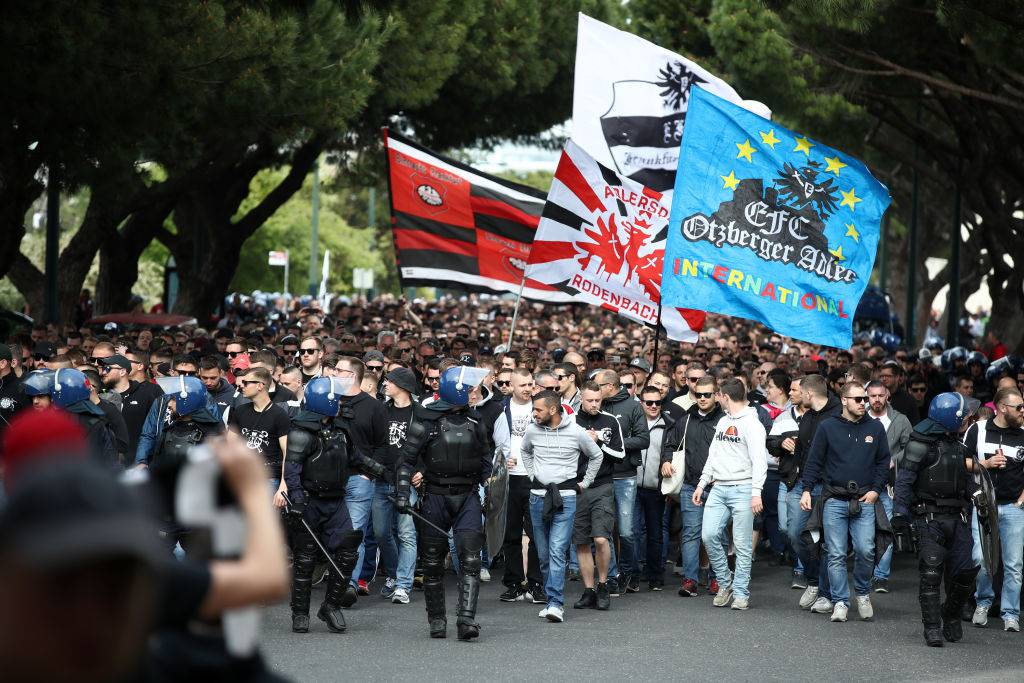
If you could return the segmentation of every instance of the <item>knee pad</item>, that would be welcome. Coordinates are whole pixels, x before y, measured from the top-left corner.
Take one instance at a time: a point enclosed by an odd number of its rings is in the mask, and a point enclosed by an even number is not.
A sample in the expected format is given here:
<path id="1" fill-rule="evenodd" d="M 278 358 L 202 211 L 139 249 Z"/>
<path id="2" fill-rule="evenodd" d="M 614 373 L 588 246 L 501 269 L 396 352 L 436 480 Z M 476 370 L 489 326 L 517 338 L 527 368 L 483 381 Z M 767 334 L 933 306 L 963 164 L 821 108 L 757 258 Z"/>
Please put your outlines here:
<path id="1" fill-rule="evenodd" d="M 470 533 L 460 534 L 455 537 L 455 543 L 461 565 L 465 574 L 471 576 L 479 576 L 482 564 L 481 559 L 481 550 L 483 542 L 483 534 L 475 531 Z"/>
<path id="2" fill-rule="evenodd" d="M 930 564 L 926 563 L 925 559 L 923 556 L 919 565 L 921 588 L 925 587 L 938 588 L 942 582 L 942 571 L 940 566 Z"/>
<path id="3" fill-rule="evenodd" d="M 339 550 L 345 550 L 358 549 L 363 540 L 364 531 L 355 529 L 341 534 L 339 546 Z"/>
<path id="4" fill-rule="evenodd" d="M 425 539 L 420 543 L 422 566 L 425 576 L 438 577 L 443 576 L 444 570 L 444 559 L 448 551 L 448 546 L 447 539 Z"/>

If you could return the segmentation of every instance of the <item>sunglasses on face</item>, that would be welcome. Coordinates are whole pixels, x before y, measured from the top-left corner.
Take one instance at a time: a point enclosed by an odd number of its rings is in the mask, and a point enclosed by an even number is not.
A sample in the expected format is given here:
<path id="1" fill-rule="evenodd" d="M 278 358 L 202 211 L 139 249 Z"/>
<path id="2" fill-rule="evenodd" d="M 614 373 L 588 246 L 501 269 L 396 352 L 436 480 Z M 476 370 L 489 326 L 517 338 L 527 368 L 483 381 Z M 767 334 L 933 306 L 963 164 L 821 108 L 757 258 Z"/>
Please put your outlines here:
<path id="1" fill-rule="evenodd" d="M 689 382 L 695 382 L 702 378 L 703 377 L 688 377 L 685 379 Z"/>
<path id="2" fill-rule="evenodd" d="M 431 383 L 435 383 L 439 382 L 440 378 L 438 377 L 427 377 L 427 382 Z"/>
<path id="3" fill-rule="evenodd" d="M 245 353 L 247 353 L 243 351 L 227 351 L 226 354 L 228 358 L 234 358 Z"/>
<path id="4" fill-rule="evenodd" d="M 621 383 L 620 386 L 624 388 L 629 389 L 633 388 L 636 385 L 633 383 Z"/>
<path id="5" fill-rule="evenodd" d="M 540 385 L 541 389 L 546 390 L 557 391 L 558 389 L 557 385 Z"/>
<path id="6" fill-rule="evenodd" d="M 316 348 L 301 348 L 299 352 L 303 355 L 311 355 L 316 353 L 320 350 Z"/>
<path id="7" fill-rule="evenodd" d="M 93 365 L 97 365 L 101 363 L 101 358 L 94 357 L 90 357 L 89 359 L 89 363 Z M 36 361 L 42 359 L 38 356 L 35 357 Z"/>
<path id="8" fill-rule="evenodd" d="M 870 399 L 866 396 L 850 396 L 844 397 L 845 399 L 861 403 L 868 403 Z"/>
<path id="9" fill-rule="evenodd" d="M 369 365 L 369 364 L 365 366 L 367 369 L 375 372 L 379 372 L 383 369 L 383 365 Z"/>
<path id="10" fill-rule="evenodd" d="M 263 382 L 255 380 L 241 380 L 241 382 L 240 383 L 244 386 L 257 385 L 261 385 L 264 383 Z"/>
<path id="11" fill-rule="evenodd" d="M 715 394 L 712 392 L 694 392 L 695 398 L 702 399 L 712 398 Z"/>
<path id="12" fill-rule="evenodd" d="M 512 381 L 508 380 L 504 381 L 498 380 L 495 382 L 499 387 L 503 387 L 510 386 Z"/>
<path id="13" fill-rule="evenodd" d="M 178 376 L 195 377 L 199 374 L 195 371 L 191 371 L 177 370 L 175 371 Z"/>
<path id="14" fill-rule="evenodd" d="M 664 403 L 663 402 L 662 400 L 644 400 L 643 403 L 647 406 L 653 407 L 654 406 L 660 406 Z"/>
<path id="15" fill-rule="evenodd" d="M 1018 404 L 1010 404 L 1004 403 L 1000 404 L 1007 408 L 1013 410 L 1020 412 L 1024 412 L 1024 403 Z"/>
<path id="16" fill-rule="evenodd" d="M 560 381 L 562 381 L 570 377 L 570 375 L 560 374 L 555 374 L 555 377 Z"/>
<path id="17" fill-rule="evenodd" d="M 913 393 L 925 393 L 927 390 L 927 388 L 922 386 L 923 387 L 913 387 L 909 390 Z"/>

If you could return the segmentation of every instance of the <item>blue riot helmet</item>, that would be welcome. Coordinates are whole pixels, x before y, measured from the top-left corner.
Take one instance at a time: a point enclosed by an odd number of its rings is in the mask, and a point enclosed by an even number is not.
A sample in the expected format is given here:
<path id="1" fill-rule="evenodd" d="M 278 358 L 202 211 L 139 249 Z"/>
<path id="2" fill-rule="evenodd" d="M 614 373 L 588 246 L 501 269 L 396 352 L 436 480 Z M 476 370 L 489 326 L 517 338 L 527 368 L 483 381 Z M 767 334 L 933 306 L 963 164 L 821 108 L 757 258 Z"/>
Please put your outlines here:
<path id="1" fill-rule="evenodd" d="M 51 395 L 54 391 L 54 371 L 43 369 L 33 371 L 27 374 L 22 382 L 23 393 L 28 396 L 46 396 Z"/>
<path id="2" fill-rule="evenodd" d="M 80 371 L 73 369 L 60 369 L 54 372 L 53 379 L 52 399 L 54 404 L 60 407 L 66 408 L 81 401 L 89 399 L 90 395 L 90 385 L 85 375 Z"/>
<path id="3" fill-rule="evenodd" d="M 942 426 L 950 432 L 958 433 L 964 421 L 978 410 L 980 403 L 977 399 L 969 399 L 958 393 L 952 392 L 945 392 L 932 399 L 928 411 L 928 417 Z"/>
<path id="4" fill-rule="evenodd" d="M 872 331 L 870 338 L 870 341 L 873 346 L 884 346 L 883 341 L 885 334 L 883 330 L 879 328 L 877 328 Z"/>
<path id="5" fill-rule="evenodd" d="M 973 365 L 979 365 L 983 368 L 988 366 L 989 362 L 986 356 L 979 351 L 973 351 L 968 354 L 966 362 L 968 366 Z"/>
<path id="6" fill-rule="evenodd" d="M 187 416 L 205 407 L 207 403 L 207 391 L 202 381 L 195 377 L 185 376 L 158 377 L 157 382 L 166 395 L 172 396 L 175 400 L 175 412 L 180 416 Z"/>
<path id="7" fill-rule="evenodd" d="M 472 389 L 480 384 L 489 373 L 487 369 L 475 367 L 457 366 L 446 369 L 441 377 L 439 385 L 439 398 L 450 404 L 458 406 L 465 406 L 469 404 L 469 395 Z"/>
<path id="8" fill-rule="evenodd" d="M 901 338 L 893 333 L 884 333 L 881 338 L 881 346 L 891 353 L 896 351 L 901 342 Z"/>
<path id="9" fill-rule="evenodd" d="M 1013 365 L 1009 357 L 1005 356 L 993 362 L 987 368 L 985 372 L 985 377 L 988 382 L 993 384 L 1002 377 L 1014 371 Z"/>
<path id="10" fill-rule="evenodd" d="M 952 350 L 947 350 L 942 352 L 940 356 L 939 365 L 943 372 L 949 372 L 953 370 L 952 355 Z"/>
<path id="11" fill-rule="evenodd" d="M 324 376 L 315 378 L 309 381 L 304 390 L 304 404 L 306 409 L 326 417 L 334 417 L 338 415 L 340 407 L 340 399 L 347 395 L 353 384 L 352 378 L 329 377 Z"/>
<path id="12" fill-rule="evenodd" d="M 964 347 L 957 346 L 950 349 L 950 359 L 955 369 L 957 363 L 963 363 L 967 361 L 968 353 Z"/>

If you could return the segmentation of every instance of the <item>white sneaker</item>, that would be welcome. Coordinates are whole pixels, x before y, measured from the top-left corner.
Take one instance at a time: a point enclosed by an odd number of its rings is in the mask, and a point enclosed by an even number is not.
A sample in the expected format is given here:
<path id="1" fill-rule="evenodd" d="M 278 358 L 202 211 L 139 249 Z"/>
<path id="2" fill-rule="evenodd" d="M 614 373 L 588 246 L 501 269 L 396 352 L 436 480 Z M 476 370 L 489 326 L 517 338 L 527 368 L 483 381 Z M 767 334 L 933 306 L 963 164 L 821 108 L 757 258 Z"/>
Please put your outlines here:
<path id="1" fill-rule="evenodd" d="M 980 628 L 986 627 L 988 622 L 988 614 L 989 606 L 978 606 L 975 610 L 972 619 L 972 624 Z"/>
<path id="2" fill-rule="evenodd" d="M 731 609 L 736 610 L 745 610 L 749 609 L 749 597 L 736 596 L 733 600 L 731 605 Z"/>
<path id="3" fill-rule="evenodd" d="M 549 622 L 556 623 L 560 623 L 564 621 L 564 615 L 563 608 L 551 605 L 547 608 L 545 617 Z"/>
<path id="4" fill-rule="evenodd" d="M 543 619 L 547 617 L 549 612 L 549 607 L 544 607 L 546 608 L 541 609 L 539 613 L 538 612 L 538 617 Z"/>
<path id="5" fill-rule="evenodd" d="M 815 586 L 808 586 L 804 591 L 799 601 L 800 608 L 805 609 L 810 609 L 815 603 L 818 598 L 819 591 L 819 587 Z"/>
<path id="6" fill-rule="evenodd" d="M 833 622 L 847 622 L 848 608 L 845 603 L 837 602 L 834 606 L 830 619 Z"/>
<path id="7" fill-rule="evenodd" d="M 867 621 L 873 619 L 873 609 L 872 604 L 868 595 L 857 595 L 856 600 L 857 606 L 860 619 Z"/>
<path id="8" fill-rule="evenodd" d="M 392 596 L 391 600 L 393 604 L 409 604 L 411 599 L 407 590 L 402 588 L 397 588 Z"/>
<path id="9" fill-rule="evenodd" d="M 1012 618 L 1004 619 L 1004 631 L 1009 632 L 1020 632 L 1020 627 L 1018 619 Z"/>
<path id="10" fill-rule="evenodd" d="M 491 576 L 489 571 L 487 567 L 482 567 L 480 571 L 480 580 L 483 582 L 491 582 Z"/>
<path id="11" fill-rule="evenodd" d="M 828 614 L 833 610 L 833 603 L 828 598 L 822 597 L 818 597 L 809 610 L 813 613 Z"/>

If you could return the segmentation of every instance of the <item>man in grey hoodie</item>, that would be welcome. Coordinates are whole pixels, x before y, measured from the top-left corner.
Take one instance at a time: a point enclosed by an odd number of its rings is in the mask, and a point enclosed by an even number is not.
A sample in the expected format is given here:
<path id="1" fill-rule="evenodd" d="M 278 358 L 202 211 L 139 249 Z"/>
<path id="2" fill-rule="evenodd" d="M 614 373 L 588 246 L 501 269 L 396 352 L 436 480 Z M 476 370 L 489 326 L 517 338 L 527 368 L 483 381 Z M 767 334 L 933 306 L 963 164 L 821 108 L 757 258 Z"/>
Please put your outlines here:
<path id="1" fill-rule="evenodd" d="M 749 586 L 752 552 L 753 517 L 763 511 L 761 495 L 767 473 L 766 432 L 753 407 L 748 404 L 743 383 L 737 378 L 723 380 L 719 389 L 719 397 L 726 414 L 718 421 L 709 454 L 692 500 L 694 505 L 702 505 L 703 490 L 712 482 L 716 483 L 708 498 L 703 519 L 702 538 L 720 586 L 713 603 L 717 607 L 724 607 L 732 600 L 732 609 L 745 610 L 749 608 Z M 726 552 L 716 540 L 721 537 L 731 517 L 733 540 L 736 552 L 736 576 L 729 570 Z"/>
<path id="2" fill-rule="evenodd" d="M 602 451 L 584 429 L 564 415 L 559 394 L 553 391 L 543 391 L 533 398 L 533 424 L 528 426 L 519 451 L 531 482 L 530 511 L 541 571 L 545 579 L 546 606 L 537 616 L 556 623 L 564 621 L 564 584 L 568 550 L 571 539 L 576 505 L 576 496 L 592 484 L 601 465 Z M 589 459 L 582 481 L 578 478 L 578 466 L 582 454 Z"/>

